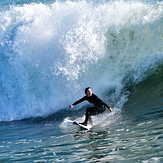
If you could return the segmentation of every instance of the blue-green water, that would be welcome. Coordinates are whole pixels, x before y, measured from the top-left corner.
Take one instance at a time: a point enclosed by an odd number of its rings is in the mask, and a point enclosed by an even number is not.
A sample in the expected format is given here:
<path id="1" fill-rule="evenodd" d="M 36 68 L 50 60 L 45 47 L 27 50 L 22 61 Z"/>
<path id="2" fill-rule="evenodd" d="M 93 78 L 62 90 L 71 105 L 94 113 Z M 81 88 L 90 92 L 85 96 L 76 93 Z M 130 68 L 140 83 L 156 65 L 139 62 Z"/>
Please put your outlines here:
<path id="1" fill-rule="evenodd" d="M 134 2 L 120 1 L 39 1 L 18 0 L 6 1 L 4 0 L 0 2 L 0 134 L 0 162 L 82 162 L 131 163 L 140 162 L 144 163 L 151 162 L 158 163 L 163 162 L 163 154 L 162 150 L 163 146 L 163 84 L 163 72 L 162 68 L 163 60 L 163 2 L 145 1 Z M 79 127 L 72 124 L 72 120 L 83 121 L 86 108 L 90 105 L 86 102 L 69 109 L 68 106 L 80 98 L 84 96 L 84 88 L 91 85 L 94 94 L 95 93 L 113 109 L 113 113 L 106 112 L 93 118 L 94 125 L 90 131 L 81 130 Z"/>

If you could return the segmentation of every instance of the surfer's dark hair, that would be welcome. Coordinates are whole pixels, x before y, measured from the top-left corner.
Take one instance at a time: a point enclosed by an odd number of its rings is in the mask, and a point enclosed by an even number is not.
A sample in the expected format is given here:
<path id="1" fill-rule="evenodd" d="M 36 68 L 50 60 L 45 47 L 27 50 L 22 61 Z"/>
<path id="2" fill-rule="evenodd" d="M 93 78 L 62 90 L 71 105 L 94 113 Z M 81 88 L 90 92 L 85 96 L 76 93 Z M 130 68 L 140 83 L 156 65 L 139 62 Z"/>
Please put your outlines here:
<path id="1" fill-rule="evenodd" d="M 88 90 L 89 89 L 91 89 L 91 87 L 87 87 L 86 89 L 85 87 L 85 95 Z"/>

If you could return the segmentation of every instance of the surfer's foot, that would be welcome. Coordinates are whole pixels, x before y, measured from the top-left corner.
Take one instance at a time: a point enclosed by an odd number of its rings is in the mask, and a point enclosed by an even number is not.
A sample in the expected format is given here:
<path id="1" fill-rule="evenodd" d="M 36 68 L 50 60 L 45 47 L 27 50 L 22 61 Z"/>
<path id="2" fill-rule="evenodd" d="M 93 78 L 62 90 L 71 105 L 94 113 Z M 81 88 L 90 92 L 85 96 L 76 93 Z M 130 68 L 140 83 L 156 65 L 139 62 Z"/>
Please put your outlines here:
<path id="1" fill-rule="evenodd" d="M 87 123 L 83 122 L 84 123 L 78 123 L 85 126 L 87 126 Z"/>

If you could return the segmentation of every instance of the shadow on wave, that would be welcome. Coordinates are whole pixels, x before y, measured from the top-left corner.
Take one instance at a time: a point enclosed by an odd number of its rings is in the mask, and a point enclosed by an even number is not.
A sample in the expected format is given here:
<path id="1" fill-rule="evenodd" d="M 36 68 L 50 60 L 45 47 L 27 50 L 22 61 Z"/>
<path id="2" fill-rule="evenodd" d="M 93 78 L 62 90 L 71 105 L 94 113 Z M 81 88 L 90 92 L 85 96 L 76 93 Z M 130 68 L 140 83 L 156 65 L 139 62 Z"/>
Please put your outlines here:
<path id="1" fill-rule="evenodd" d="M 158 72 L 148 77 L 143 81 L 136 85 L 131 88 L 131 96 L 130 98 L 124 106 L 124 107 L 122 110 L 122 114 L 128 114 L 128 116 L 136 121 L 141 121 L 153 119 L 158 118 L 162 118 L 163 116 L 163 72 L 163 67 L 161 67 Z"/>

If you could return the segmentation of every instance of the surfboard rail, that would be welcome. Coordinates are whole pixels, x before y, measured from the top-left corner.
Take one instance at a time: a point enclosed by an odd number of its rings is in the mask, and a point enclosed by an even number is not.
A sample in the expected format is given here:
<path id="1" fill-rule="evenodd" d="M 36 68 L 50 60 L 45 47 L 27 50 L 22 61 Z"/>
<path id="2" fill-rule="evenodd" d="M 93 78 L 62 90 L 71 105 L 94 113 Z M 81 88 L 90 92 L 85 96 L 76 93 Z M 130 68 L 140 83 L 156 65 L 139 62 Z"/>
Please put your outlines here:
<path id="1" fill-rule="evenodd" d="M 73 121 L 73 124 L 80 126 L 82 129 L 88 130 L 92 128 L 92 125 L 88 125 L 86 126 L 79 123 L 75 121 Z"/>

